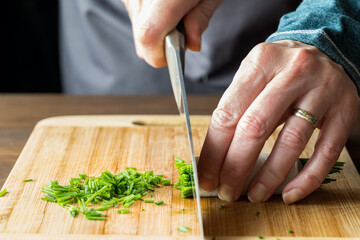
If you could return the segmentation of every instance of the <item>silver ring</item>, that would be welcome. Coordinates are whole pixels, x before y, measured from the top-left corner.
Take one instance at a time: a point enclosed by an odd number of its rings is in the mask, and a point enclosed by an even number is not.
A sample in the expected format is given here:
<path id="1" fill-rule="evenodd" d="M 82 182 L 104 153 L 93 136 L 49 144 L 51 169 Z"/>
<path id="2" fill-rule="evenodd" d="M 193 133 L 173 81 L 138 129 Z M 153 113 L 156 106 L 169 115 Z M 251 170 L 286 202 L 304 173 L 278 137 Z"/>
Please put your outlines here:
<path id="1" fill-rule="evenodd" d="M 294 109 L 293 115 L 294 115 L 301 118 L 306 120 L 308 122 L 314 127 L 312 128 L 316 128 L 317 120 L 317 118 L 311 113 L 305 110 L 300 108 L 295 108 L 297 109 Z"/>

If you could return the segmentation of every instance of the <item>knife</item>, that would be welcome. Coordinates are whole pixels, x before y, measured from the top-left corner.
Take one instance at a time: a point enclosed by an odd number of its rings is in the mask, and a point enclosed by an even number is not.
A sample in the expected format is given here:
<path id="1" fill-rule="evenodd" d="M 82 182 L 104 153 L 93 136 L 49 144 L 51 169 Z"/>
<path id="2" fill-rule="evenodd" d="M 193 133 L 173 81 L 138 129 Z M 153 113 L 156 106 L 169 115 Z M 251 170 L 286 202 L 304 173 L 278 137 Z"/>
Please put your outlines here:
<path id="1" fill-rule="evenodd" d="M 202 217 L 201 213 L 201 209 L 198 178 L 197 167 L 197 163 L 195 157 L 192 133 L 189 113 L 185 88 L 184 79 L 185 46 L 185 31 L 182 19 L 177 27 L 170 32 L 165 38 L 165 52 L 173 91 L 176 103 L 181 117 L 183 118 L 186 125 L 192 164 L 193 170 L 193 179 L 190 180 L 194 183 L 195 188 L 193 188 L 193 195 L 196 200 L 196 206 L 195 204 L 200 231 L 200 235 L 201 239 L 204 239 L 204 233 Z"/>

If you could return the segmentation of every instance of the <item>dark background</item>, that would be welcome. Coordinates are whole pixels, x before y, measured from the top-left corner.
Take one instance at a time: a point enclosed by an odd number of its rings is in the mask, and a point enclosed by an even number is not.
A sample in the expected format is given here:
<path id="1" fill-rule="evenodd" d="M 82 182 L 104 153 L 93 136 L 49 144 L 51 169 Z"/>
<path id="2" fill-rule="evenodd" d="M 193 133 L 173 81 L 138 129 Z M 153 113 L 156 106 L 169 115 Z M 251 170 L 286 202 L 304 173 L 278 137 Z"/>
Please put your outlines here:
<path id="1" fill-rule="evenodd" d="M 0 92 L 61 92 L 61 88 L 59 64 L 58 37 L 58 0 L 6 0 L 0 2 L 0 66 Z"/>

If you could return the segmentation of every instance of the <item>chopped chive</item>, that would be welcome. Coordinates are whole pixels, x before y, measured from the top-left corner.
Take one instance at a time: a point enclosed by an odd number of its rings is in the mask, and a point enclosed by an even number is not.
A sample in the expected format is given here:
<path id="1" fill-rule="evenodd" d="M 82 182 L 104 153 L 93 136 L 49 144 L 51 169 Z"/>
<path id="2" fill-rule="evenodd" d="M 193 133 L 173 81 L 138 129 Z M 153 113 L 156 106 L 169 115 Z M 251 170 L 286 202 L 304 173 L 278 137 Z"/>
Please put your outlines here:
<path id="1" fill-rule="evenodd" d="M 79 178 L 81 179 L 85 179 L 87 176 L 87 174 L 86 174 L 82 173 L 84 174 L 79 174 Z"/>
<path id="2" fill-rule="evenodd" d="M 154 200 L 146 200 L 143 202 L 148 203 L 154 203 Z"/>
<path id="3" fill-rule="evenodd" d="M 153 196 L 154 188 L 160 187 L 160 185 L 168 184 L 172 181 L 164 180 L 164 175 L 155 175 L 153 171 L 147 171 L 142 173 L 131 167 L 127 168 L 123 171 L 113 175 L 110 171 L 106 170 L 98 177 L 91 177 L 84 173 L 80 173 L 77 178 L 71 178 L 68 185 L 59 185 L 58 181 L 51 181 L 40 189 L 45 195 L 42 200 L 56 203 L 68 210 L 70 214 L 74 217 L 80 212 L 85 215 L 86 219 L 91 220 L 105 220 L 106 214 L 102 212 L 113 207 L 117 208 L 120 202 L 126 209 L 137 201 L 145 201 L 141 198 L 146 195 L 151 191 Z M 87 205 L 91 203 L 101 205 L 96 209 L 92 208 L 88 209 Z M 5 194 L 6 190 L 1 191 L 1 196 Z M 73 203 L 79 205 L 74 207 Z M 119 212 L 126 213 L 126 210 Z"/>
<path id="4" fill-rule="evenodd" d="M 290 229 L 288 229 L 287 232 L 291 234 L 292 234 L 294 233 L 295 232 Z"/>
<path id="5" fill-rule="evenodd" d="M 30 182 L 34 180 L 32 179 L 25 179 L 27 180 L 23 180 L 23 182 Z"/>
<path id="6" fill-rule="evenodd" d="M 154 192 L 152 192 L 150 196 L 150 197 L 154 197 Z"/>
<path id="7" fill-rule="evenodd" d="M 259 234 L 257 237 L 260 239 L 264 239 L 264 237 L 263 236 Z"/>
<path id="8" fill-rule="evenodd" d="M 185 211 L 185 208 L 183 208 L 182 211 Z"/>
<path id="9" fill-rule="evenodd" d="M 180 225 L 177 229 L 178 231 L 185 232 L 189 232 L 189 228 L 190 229 L 188 226 L 184 226 Z"/>
<path id="10" fill-rule="evenodd" d="M 99 211 L 103 211 L 107 210 L 112 206 L 102 206 L 96 209 Z"/>
<path id="11" fill-rule="evenodd" d="M 0 193 L 0 197 L 4 196 L 7 192 L 7 189 L 3 189 Z"/>
<path id="12" fill-rule="evenodd" d="M 142 211 L 145 211 L 145 209 L 142 209 Z"/>
<path id="13" fill-rule="evenodd" d="M 122 205 L 126 208 L 134 204 L 135 202 L 135 200 L 131 200 L 131 201 L 124 204 Z"/>
<path id="14" fill-rule="evenodd" d="M 260 212 L 258 210 L 256 213 L 257 218 L 260 214 Z"/>
<path id="15" fill-rule="evenodd" d="M 123 214 L 130 213 L 130 209 L 126 209 L 128 208 L 124 209 L 121 209 L 117 210 L 118 215 L 119 214 Z"/>
<path id="16" fill-rule="evenodd" d="M 91 220 L 99 220 L 103 221 L 106 219 L 103 217 L 92 216 L 86 215 L 86 219 Z"/>
<path id="17" fill-rule="evenodd" d="M 222 209 L 226 207 L 223 205 L 221 205 L 217 208 Z"/>
<path id="18" fill-rule="evenodd" d="M 162 185 L 166 186 L 170 186 L 171 182 L 171 180 L 163 180 L 161 181 Z"/>
<path id="19" fill-rule="evenodd" d="M 156 205 L 163 205 L 164 203 L 164 201 L 160 200 L 162 201 L 155 202 Z"/>

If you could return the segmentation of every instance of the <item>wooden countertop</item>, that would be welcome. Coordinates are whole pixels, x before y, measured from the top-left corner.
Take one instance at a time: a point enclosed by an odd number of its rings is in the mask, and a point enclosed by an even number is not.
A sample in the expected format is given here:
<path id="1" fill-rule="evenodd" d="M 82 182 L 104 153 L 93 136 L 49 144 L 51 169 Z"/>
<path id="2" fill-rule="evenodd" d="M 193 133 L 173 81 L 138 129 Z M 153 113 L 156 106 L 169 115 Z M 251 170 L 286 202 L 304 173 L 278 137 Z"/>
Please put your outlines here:
<path id="1" fill-rule="evenodd" d="M 74 96 L 55 94 L 0 94 L 0 101 L 0 188 L 4 183 L 36 123 L 40 120 L 48 117 L 64 115 L 118 114 L 178 114 L 173 96 Z M 221 96 L 205 95 L 188 96 L 190 114 L 196 114 L 203 115 L 212 113 L 218 102 Z M 357 166 L 360 161 L 360 123 L 359 119 L 348 140 L 347 147 L 352 158 Z"/>

